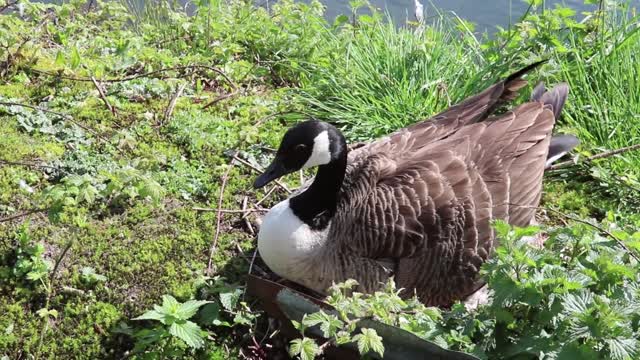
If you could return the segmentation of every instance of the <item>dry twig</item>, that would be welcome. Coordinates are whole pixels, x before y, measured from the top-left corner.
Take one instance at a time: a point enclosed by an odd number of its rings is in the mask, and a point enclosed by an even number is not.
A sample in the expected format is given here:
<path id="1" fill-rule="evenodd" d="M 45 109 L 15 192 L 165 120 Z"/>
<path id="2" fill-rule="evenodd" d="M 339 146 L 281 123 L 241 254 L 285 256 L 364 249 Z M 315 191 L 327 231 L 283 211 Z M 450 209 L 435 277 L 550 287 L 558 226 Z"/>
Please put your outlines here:
<path id="1" fill-rule="evenodd" d="M 6 165 L 21 166 L 33 168 L 52 169 L 50 170 L 58 171 L 64 173 L 69 173 L 61 168 L 42 164 L 23 162 L 10 161 L 4 160 L 0 160 L 0 165 Z"/>
<path id="2" fill-rule="evenodd" d="M 221 101 L 234 96 L 237 94 L 238 94 L 238 90 L 236 88 L 235 90 L 231 92 L 217 97 L 213 100 L 208 103 L 202 107 L 202 109 L 206 109 L 212 106 Z"/>
<path id="3" fill-rule="evenodd" d="M 4 12 L 7 9 L 11 7 L 19 2 L 19 0 L 14 0 L 16 1 L 11 1 L 7 2 L 4 6 L 0 7 L 0 13 Z"/>
<path id="4" fill-rule="evenodd" d="M 196 207 L 192 207 L 192 209 L 196 211 L 209 212 L 213 212 L 228 213 L 232 214 L 235 213 L 246 214 L 256 212 L 264 212 L 269 211 L 266 209 L 260 209 L 262 208 L 254 209 L 245 209 L 241 210 L 235 209 L 220 209 L 210 208 Z"/>
<path id="5" fill-rule="evenodd" d="M 255 235 L 255 232 L 250 222 L 245 213 L 242 217 L 242 219 L 244 222 L 249 232 L 252 236 Z M 243 211 L 247 210 L 247 205 L 248 197 L 246 196 L 244 196 L 243 200 L 242 209 Z"/>
<path id="6" fill-rule="evenodd" d="M 640 264 L 640 257 L 633 252 L 622 240 L 613 234 L 609 231 L 601 227 L 582 219 L 568 215 L 558 210 L 550 208 L 546 208 L 546 209 L 558 214 L 561 216 L 573 221 L 587 225 L 597 230 L 606 235 L 615 241 L 619 245 L 631 256 Z"/>
<path id="7" fill-rule="evenodd" d="M 225 80 L 234 90 L 237 89 L 237 85 L 221 70 L 209 65 L 194 65 L 178 66 L 160 69 L 153 71 L 120 78 L 102 79 L 99 81 L 109 83 L 124 82 L 142 78 L 148 77 L 170 71 L 197 69 L 209 70 L 217 73 L 222 76 Z M 35 69 L 31 69 L 31 71 L 48 76 L 58 77 L 62 79 L 77 81 L 92 81 L 90 78 L 67 76 Z M 161 79 L 168 79 L 173 77 L 164 77 Z"/>
<path id="8" fill-rule="evenodd" d="M 635 144 L 629 146 L 614 150 L 607 151 L 594 155 L 582 160 L 582 162 L 590 162 L 594 160 L 605 158 L 630 151 L 636 150 L 640 149 L 640 144 Z M 552 170 L 550 171 L 561 169 L 567 167 L 578 164 L 571 160 L 561 162 L 551 166 L 546 171 Z"/>
<path id="9" fill-rule="evenodd" d="M 177 101 L 182 94 L 184 90 L 188 83 L 184 83 L 179 86 L 177 90 L 172 97 L 164 113 L 164 120 L 165 122 L 169 121 L 176 105 Z"/>
<path id="10" fill-rule="evenodd" d="M 23 217 L 36 213 L 47 211 L 47 209 L 33 209 L 15 215 L 7 216 L 9 217 L 0 218 L 0 223 L 6 222 L 22 218 Z"/>
<path id="11" fill-rule="evenodd" d="M 237 155 L 233 155 L 233 159 L 234 159 L 246 166 L 261 174 L 265 172 L 261 169 L 253 165 L 247 161 L 238 157 Z M 287 188 L 284 184 L 277 180 L 275 180 L 275 183 L 289 194 L 293 192 Z"/>
<path id="12" fill-rule="evenodd" d="M 117 115 L 116 110 L 109 102 L 107 98 L 104 90 L 97 80 L 92 76 L 91 79 L 94 84 L 100 95 L 101 99 L 110 112 L 115 116 Z"/>
<path id="13" fill-rule="evenodd" d="M 232 159 L 228 166 L 228 167 L 223 176 L 219 194 L 219 198 L 218 205 L 216 227 L 215 233 L 210 250 L 207 269 L 207 274 L 211 275 L 212 265 L 213 256 L 217 246 L 217 244 L 221 229 L 222 217 L 222 207 L 224 192 L 229 175 L 231 170 L 235 164 L 235 159 Z"/>

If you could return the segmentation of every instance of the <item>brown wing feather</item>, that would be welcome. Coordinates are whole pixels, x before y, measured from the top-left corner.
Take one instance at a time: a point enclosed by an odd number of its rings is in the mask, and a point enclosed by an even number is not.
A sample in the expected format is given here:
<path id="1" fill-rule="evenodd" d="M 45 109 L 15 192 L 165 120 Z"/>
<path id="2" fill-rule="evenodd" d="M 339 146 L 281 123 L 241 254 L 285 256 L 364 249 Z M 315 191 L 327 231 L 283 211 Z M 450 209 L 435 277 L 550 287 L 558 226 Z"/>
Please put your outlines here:
<path id="1" fill-rule="evenodd" d="M 344 270 L 335 281 L 357 277 L 363 288 L 370 290 L 378 286 L 378 282 L 390 275 L 389 269 L 381 270 L 380 262 L 395 264 L 394 272 L 398 286 L 415 290 L 422 301 L 432 305 L 446 305 L 471 293 L 480 285 L 477 275 L 481 264 L 488 259 L 496 244 L 491 224 L 492 219 L 503 219 L 515 225 L 523 226 L 528 224 L 540 199 L 542 177 L 554 121 L 553 104 L 562 104 L 552 97 L 545 101 L 535 99 L 499 116 L 486 118 L 500 100 L 511 98 L 524 83 L 518 76 L 494 86 L 441 114 L 431 123 L 421 123 L 400 131 L 390 136 L 352 151 L 338 211 L 342 214 L 333 222 L 329 236 L 334 242 L 341 261 L 352 263 L 352 273 Z"/>
<path id="2" fill-rule="evenodd" d="M 465 126 L 485 120 L 499 105 L 515 98 L 518 92 L 527 82 L 521 78 L 525 74 L 541 64 L 541 61 L 528 66 L 493 85 L 476 95 L 470 97 L 440 113 L 430 118 L 414 124 L 397 132 L 368 144 L 361 144 L 348 155 L 351 160 L 372 153 L 389 152 L 391 147 L 398 153 L 410 151 L 416 151 L 421 147 L 434 141 L 440 140 L 449 136 Z"/>

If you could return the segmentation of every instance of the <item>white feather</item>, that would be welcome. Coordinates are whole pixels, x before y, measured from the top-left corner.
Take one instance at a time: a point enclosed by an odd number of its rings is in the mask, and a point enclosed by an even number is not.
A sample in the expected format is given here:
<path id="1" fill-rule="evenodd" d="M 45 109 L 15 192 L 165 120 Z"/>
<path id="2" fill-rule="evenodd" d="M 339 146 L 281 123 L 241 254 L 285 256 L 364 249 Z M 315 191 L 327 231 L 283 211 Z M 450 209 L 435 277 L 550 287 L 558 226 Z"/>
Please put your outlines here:
<path id="1" fill-rule="evenodd" d="M 328 164 L 331 160 L 330 143 L 328 133 L 326 130 L 318 134 L 314 139 L 314 143 L 311 156 L 309 158 L 303 166 L 303 170 L 310 167 Z"/>
<path id="2" fill-rule="evenodd" d="M 307 260 L 313 257 L 315 253 L 326 242 L 329 226 L 322 231 L 316 231 L 312 229 L 295 215 L 289 205 L 289 198 L 275 206 L 263 217 L 258 237 L 258 249 L 261 257 L 271 270 L 283 277 L 295 281 L 300 281 L 307 273 L 304 266 L 308 264 Z"/>
<path id="3" fill-rule="evenodd" d="M 547 168 L 552 165 L 552 163 L 564 156 L 568 152 L 561 152 L 547 159 L 545 164 L 545 168 Z"/>

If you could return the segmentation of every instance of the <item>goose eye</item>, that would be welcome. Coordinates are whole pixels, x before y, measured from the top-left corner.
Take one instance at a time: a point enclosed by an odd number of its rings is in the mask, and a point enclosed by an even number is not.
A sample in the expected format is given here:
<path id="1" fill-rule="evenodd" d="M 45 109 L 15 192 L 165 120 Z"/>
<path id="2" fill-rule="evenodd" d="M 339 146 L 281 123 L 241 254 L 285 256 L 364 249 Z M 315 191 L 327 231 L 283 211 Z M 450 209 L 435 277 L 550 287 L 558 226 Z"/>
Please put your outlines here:
<path id="1" fill-rule="evenodd" d="M 294 149 L 295 152 L 300 152 L 304 151 L 307 147 L 307 146 L 303 144 L 299 144 L 295 146 Z"/>

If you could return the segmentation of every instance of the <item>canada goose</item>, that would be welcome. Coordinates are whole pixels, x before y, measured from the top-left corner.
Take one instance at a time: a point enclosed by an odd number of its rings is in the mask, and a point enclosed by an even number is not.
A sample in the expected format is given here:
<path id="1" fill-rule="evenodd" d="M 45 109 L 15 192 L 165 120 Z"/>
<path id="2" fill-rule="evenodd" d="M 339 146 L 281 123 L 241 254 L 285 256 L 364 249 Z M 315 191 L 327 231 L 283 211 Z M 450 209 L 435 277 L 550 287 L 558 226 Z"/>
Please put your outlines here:
<path id="1" fill-rule="evenodd" d="M 255 180 L 254 187 L 258 188 L 286 174 L 305 168 L 319 167 L 312 183 L 273 207 L 263 218 L 258 237 L 258 250 L 265 263 L 278 275 L 322 293 L 333 283 L 352 278 L 358 280 L 358 291 L 373 292 L 392 276 L 408 297 L 414 293 L 427 305 L 446 306 L 469 295 L 483 285 L 478 276 L 480 265 L 490 256 L 496 245 L 490 221 L 501 218 L 515 226 L 526 226 L 532 220 L 541 195 L 543 172 L 547 162 L 559 158 L 579 143 L 574 136 L 551 137 L 552 129 L 566 99 L 569 87 L 562 83 L 549 92 L 541 84 L 534 89 L 531 100 L 501 115 L 490 116 L 499 104 L 514 99 L 527 82 L 520 77 L 538 64 L 533 64 L 426 121 L 420 122 L 350 151 L 341 132 L 330 124 L 319 121 L 302 122 L 286 131 L 272 164 Z"/>

